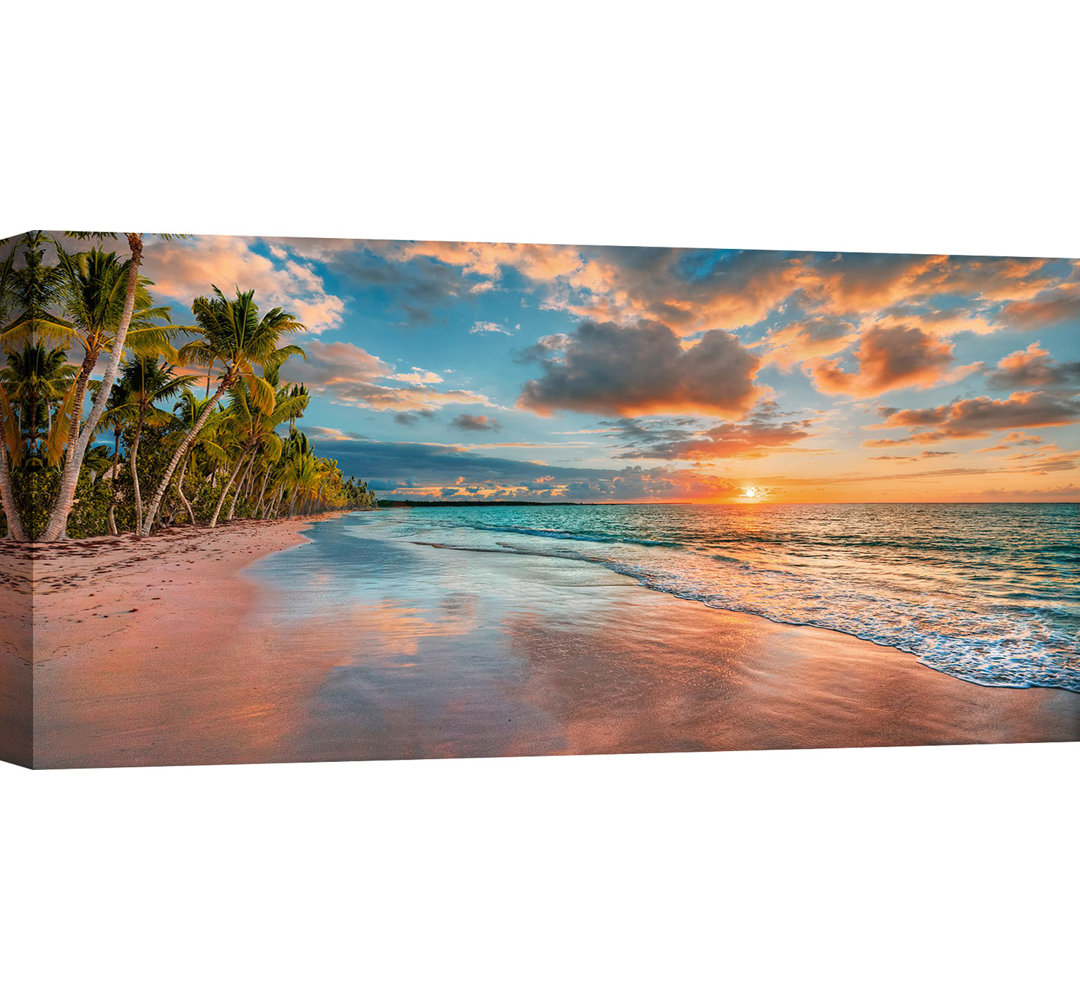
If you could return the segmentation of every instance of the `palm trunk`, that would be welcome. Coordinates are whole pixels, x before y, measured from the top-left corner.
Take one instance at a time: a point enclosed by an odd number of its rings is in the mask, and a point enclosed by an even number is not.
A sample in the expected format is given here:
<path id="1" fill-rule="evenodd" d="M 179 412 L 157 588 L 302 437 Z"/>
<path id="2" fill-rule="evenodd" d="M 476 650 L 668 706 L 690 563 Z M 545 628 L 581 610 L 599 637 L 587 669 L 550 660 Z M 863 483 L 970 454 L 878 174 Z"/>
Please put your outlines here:
<path id="1" fill-rule="evenodd" d="M 7 538 L 20 542 L 25 542 L 29 540 L 23 525 L 15 502 L 13 484 L 10 473 L 6 442 L 0 439 L 0 496 L 7 523 Z"/>
<path id="2" fill-rule="evenodd" d="M 70 432 L 63 471 L 57 496 L 41 541 L 52 542 L 65 537 L 67 520 L 70 514 L 85 452 L 93 436 L 117 375 L 123 355 L 124 344 L 134 309 L 142 252 L 141 234 L 127 233 L 128 241 L 132 254 L 129 265 L 125 302 L 110 354 L 110 359 L 89 416 L 79 431 L 73 448 Z M 77 401 L 78 408 L 72 414 L 72 431 L 77 427 L 81 401 L 81 396 Z"/>
<path id="3" fill-rule="evenodd" d="M 233 519 L 238 497 L 243 489 L 256 458 L 256 454 L 253 453 L 238 487 L 234 493 L 226 518 L 227 522 Z"/>
<path id="4" fill-rule="evenodd" d="M 117 489 L 118 459 L 121 430 L 118 424 L 115 434 L 114 454 L 113 458 L 111 478 L 111 489 L 110 504 L 108 510 L 108 521 L 111 535 L 117 535 L 118 532 L 115 521 L 115 513 Z"/>
<path id="5" fill-rule="evenodd" d="M 263 502 L 272 466 L 268 466 L 267 470 L 264 476 L 255 509 L 255 516 L 258 517 L 262 514 Z"/>
<path id="6" fill-rule="evenodd" d="M 181 466 L 180 473 L 177 483 L 177 492 L 186 509 L 191 526 L 195 524 L 195 520 L 193 510 L 182 489 L 183 481 L 187 466 L 186 460 Z"/>
<path id="7" fill-rule="evenodd" d="M 209 523 L 210 528 L 216 527 L 218 518 L 220 514 L 224 501 L 238 474 L 245 461 L 243 454 L 238 460 L 221 494 Z"/>
<path id="8" fill-rule="evenodd" d="M 220 399 L 231 386 L 232 380 L 228 372 L 211 401 L 205 408 L 177 449 L 164 475 L 155 492 L 139 530 L 144 537 L 149 536 L 165 493 L 177 466 L 186 455 L 188 450 L 212 412 Z"/>
<path id="9" fill-rule="evenodd" d="M 74 392 L 71 417 L 69 424 L 68 438 L 65 450 L 66 455 L 70 456 L 77 446 L 80 434 L 82 409 L 90 376 L 100 354 L 97 350 L 87 350 L 81 365 Z"/>
<path id="10" fill-rule="evenodd" d="M 137 422 L 132 445 L 129 457 L 131 474 L 133 479 L 133 488 L 136 516 L 136 526 L 142 524 L 142 502 L 136 460 L 142 431 L 144 423 L 145 407 L 140 405 L 139 417 Z M 138 535 L 138 526 L 135 533 Z"/>

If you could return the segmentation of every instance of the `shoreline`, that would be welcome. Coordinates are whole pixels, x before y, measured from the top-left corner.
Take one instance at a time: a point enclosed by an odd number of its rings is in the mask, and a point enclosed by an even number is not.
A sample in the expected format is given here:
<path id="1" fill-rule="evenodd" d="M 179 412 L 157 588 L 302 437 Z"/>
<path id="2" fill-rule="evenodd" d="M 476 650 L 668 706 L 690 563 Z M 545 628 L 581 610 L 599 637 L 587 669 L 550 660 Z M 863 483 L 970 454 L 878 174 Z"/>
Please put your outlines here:
<path id="1" fill-rule="evenodd" d="M 259 586 L 240 574 L 262 557 L 308 543 L 302 532 L 311 524 L 341 516 L 338 512 L 270 521 L 227 523 L 216 528 L 174 527 L 141 539 L 132 534 L 65 541 L 39 547 L 34 555 L 34 767 L 67 765 L 47 763 L 56 755 L 79 756 L 81 739 L 100 740 L 107 730 L 110 664 L 128 657 L 124 669 L 136 689 L 138 680 L 130 675 L 139 662 L 160 652 L 166 637 L 175 637 L 186 649 L 207 646 L 226 656 L 242 660 L 244 646 L 230 633 L 234 622 L 243 618 L 254 605 Z M 124 759 L 106 762 L 108 747 L 82 747 L 95 761 L 87 766 L 124 765 Z M 50 666 L 77 652 L 80 660 L 60 678 Z M 75 728 L 64 718 L 81 713 L 83 725 Z M 91 686 L 83 682 L 83 673 L 106 682 Z"/>
<path id="2" fill-rule="evenodd" d="M 544 566 L 540 557 L 495 554 L 484 566 L 453 549 L 430 549 L 420 558 L 386 542 L 359 540 L 371 576 L 355 594 L 347 577 L 318 579 L 319 565 L 292 551 L 313 541 L 301 532 L 344 515 L 338 512 L 277 522 L 239 522 L 213 530 L 178 528 L 141 540 L 61 542 L 36 559 L 35 765 L 45 767 L 664 751 L 1062 741 L 1080 738 L 1080 695 L 1058 688 L 987 688 L 931 669 L 908 653 L 816 626 L 782 625 L 749 613 L 724 611 L 647 588 L 630 578 L 596 565 Z M 456 663 L 460 677 L 436 668 Z M 468 615 L 453 604 L 472 601 Z M 333 543 L 347 539 L 338 525 Z"/>

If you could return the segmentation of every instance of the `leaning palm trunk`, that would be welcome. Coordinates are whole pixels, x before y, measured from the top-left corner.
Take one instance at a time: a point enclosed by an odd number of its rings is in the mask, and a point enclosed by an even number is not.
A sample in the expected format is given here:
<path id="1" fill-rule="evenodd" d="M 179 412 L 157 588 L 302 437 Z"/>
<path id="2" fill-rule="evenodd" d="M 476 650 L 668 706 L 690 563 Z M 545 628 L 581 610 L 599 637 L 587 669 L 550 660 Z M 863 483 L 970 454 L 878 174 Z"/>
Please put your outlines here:
<path id="1" fill-rule="evenodd" d="M 233 379 L 228 372 L 211 401 L 204 409 L 175 452 L 152 498 L 143 521 L 139 528 L 140 534 L 145 537 L 150 535 L 162 501 L 177 466 L 184 457 L 219 401 L 232 384 Z"/>
<path id="2" fill-rule="evenodd" d="M 268 467 L 263 479 L 258 499 L 255 506 L 255 517 L 264 516 L 263 507 L 263 503 L 272 467 Z"/>
<path id="3" fill-rule="evenodd" d="M 7 524 L 7 538 L 20 542 L 25 542 L 29 540 L 24 528 L 15 502 L 13 486 L 8 459 L 6 443 L 0 439 L 0 495 Z"/>
<path id="4" fill-rule="evenodd" d="M 82 409 L 90 376 L 99 356 L 97 351 L 88 350 L 85 355 L 74 387 L 65 453 L 69 456 L 73 454 L 77 446 L 80 435 Z"/>
<path id="5" fill-rule="evenodd" d="M 142 523 L 142 504 L 139 480 L 136 461 L 145 417 L 145 407 L 140 407 L 139 415 L 129 456 L 130 466 L 133 482 L 133 488 L 136 517 L 136 527 Z"/>
<path id="6" fill-rule="evenodd" d="M 142 241 L 139 234 L 129 232 L 127 236 L 132 255 L 129 264 L 127 285 L 124 305 L 111 350 L 109 362 L 90 413 L 80 430 L 73 447 L 70 434 L 58 493 L 41 541 L 52 542 L 66 537 L 66 526 L 72 507 L 85 452 L 96 431 L 97 424 L 104 409 L 122 359 L 124 344 L 134 309 L 142 252 Z M 77 425 L 82 403 L 81 397 L 72 415 L 73 428 Z"/>
<path id="7" fill-rule="evenodd" d="M 274 520 L 278 519 L 281 502 L 283 496 L 284 486 L 278 488 L 274 495 L 269 517 Z"/>
<path id="8" fill-rule="evenodd" d="M 257 456 L 253 453 L 242 478 L 240 484 L 235 491 L 225 520 L 230 521 L 233 519 L 238 498 L 243 490 L 247 481 L 250 472 Z"/>
<path id="9" fill-rule="evenodd" d="M 211 528 L 216 527 L 217 523 L 224 501 L 235 481 L 237 476 L 244 464 L 244 455 L 240 456 L 219 498 L 209 524 Z"/>
<path id="10" fill-rule="evenodd" d="M 177 491 L 180 498 L 185 507 L 191 525 L 195 524 L 194 512 L 190 503 L 183 492 L 183 482 L 187 464 L 186 460 L 181 466 L 180 473 L 177 483 Z"/>
<path id="11" fill-rule="evenodd" d="M 117 482 L 119 449 L 121 430 L 118 424 L 115 434 L 115 442 L 111 476 L 111 487 L 110 504 L 108 510 L 108 521 L 111 535 L 118 535 L 115 519 L 115 510 L 117 502 Z"/>

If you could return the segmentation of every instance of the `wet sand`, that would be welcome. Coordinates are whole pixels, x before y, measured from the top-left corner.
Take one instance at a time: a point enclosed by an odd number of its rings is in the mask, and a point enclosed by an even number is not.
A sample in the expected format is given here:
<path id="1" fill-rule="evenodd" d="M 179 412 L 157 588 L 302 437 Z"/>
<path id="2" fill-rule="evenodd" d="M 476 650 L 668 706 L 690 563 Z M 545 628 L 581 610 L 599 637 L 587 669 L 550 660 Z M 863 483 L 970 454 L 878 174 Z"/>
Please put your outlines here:
<path id="1" fill-rule="evenodd" d="M 910 655 L 821 629 L 777 625 L 754 616 L 721 611 L 648 590 L 601 567 L 560 559 L 436 548 L 371 538 L 361 516 L 228 526 L 215 532 L 181 529 L 143 541 L 109 539 L 53 548 L 36 561 L 34 703 L 35 767 L 57 767 L 932 744 L 1076 740 L 1080 737 L 1080 695 L 1055 689 L 988 689 L 932 671 Z"/>

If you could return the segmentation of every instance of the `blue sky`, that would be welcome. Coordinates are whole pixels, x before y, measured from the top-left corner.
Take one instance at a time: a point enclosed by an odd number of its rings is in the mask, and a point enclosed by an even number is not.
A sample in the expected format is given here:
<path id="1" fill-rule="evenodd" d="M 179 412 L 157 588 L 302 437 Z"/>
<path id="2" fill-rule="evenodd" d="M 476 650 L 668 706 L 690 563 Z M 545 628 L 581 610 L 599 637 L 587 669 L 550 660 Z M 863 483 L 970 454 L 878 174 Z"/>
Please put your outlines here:
<path id="1" fill-rule="evenodd" d="M 211 286 L 254 288 L 262 307 L 284 306 L 306 322 L 305 360 L 289 361 L 284 376 L 307 384 L 313 397 L 302 427 L 348 473 L 369 479 L 382 496 L 662 501 L 1075 499 L 1080 440 L 1080 261 L 1003 258 L 223 237 L 199 237 L 174 243 L 148 241 L 144 269 L 179 315 Z"/>

